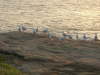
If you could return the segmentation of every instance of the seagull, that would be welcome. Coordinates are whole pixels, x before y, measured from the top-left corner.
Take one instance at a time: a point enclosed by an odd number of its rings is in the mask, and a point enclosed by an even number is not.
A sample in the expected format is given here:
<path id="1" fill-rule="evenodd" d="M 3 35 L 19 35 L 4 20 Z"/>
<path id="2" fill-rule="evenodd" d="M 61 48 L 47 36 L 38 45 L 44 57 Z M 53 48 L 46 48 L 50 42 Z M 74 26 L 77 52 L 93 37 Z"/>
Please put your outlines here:
<path id="1" fill-rule="evenodd" d="M 21 32 L 22 30 L 21 26 L 18 26 L 18 31 Z"/>
<path id="2" fill-rule="evenodd" d="M 28 29 L 24 26 L 20 27 L 22 28 L 22 31 L 24 31 Z"/>
<path id="3" fill-rule="evenodd" d="M 36 33 L 36 29 L 32 28 L 32 33 L 35 34 Z"/>
<path id="4" fill-rule="evenodd" d="M 83 34 L 83 40 L 86 40 L 87 38 L 86 34 Z"/>
<path id="5" fill-rule="evenodd" d="M 97 33 L 95 33 L 94 40 L 98 40 L 98 36 Z"/>
<path id="6" fill-rule="evenodd" d="M 42 31 L 44 32 L 48 32 L 48 28 L 46 28 Z"/>
<path id="7" fill-rule="evenodd" d="M 48 37 L 51 38 L 52 38 L 53 35 L 50 33 L 48 33 Z"/>

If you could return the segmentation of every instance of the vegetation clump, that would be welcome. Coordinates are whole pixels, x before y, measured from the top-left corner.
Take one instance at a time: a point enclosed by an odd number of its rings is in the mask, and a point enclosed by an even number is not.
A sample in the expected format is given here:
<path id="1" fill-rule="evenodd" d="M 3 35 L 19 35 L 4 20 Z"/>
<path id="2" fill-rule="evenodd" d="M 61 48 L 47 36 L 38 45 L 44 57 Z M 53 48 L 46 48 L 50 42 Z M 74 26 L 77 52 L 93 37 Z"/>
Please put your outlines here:
<path id="1" fill-rule="evenodd" d="M 24 73 L 17 69 L 13 66 L 9 64 L 5 63 L 8 62 L 6 60 L 6 56 L 2 55 L 0 55 L 0 75 L 24 75 Z"/>

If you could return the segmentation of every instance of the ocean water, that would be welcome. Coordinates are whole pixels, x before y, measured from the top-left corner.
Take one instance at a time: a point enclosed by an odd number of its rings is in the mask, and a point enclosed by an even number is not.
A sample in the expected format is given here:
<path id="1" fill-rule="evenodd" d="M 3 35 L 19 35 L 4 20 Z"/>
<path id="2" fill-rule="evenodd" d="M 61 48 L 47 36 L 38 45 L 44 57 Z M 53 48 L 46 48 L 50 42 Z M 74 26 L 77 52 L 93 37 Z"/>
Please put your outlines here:
<path id="1" fill-rule="evenodd" d="M 23 24 L 29 28 L 35 27 L 39 27 L 42 31 L 43 28 L 47 28 L 53 33 L 60 36 L 63 31 L 69 32 L 72 33 L 76 33 L 78 32 L 84 34 L 82 33 L 87 33 L 89 37 L 90 35 L 93 36 L 94 33 L 98 33 L 99 36 L 100 26 L 100 0 L 66 0 L 0 0 L 0 32 L 16 31 L 17 26 Z"/>

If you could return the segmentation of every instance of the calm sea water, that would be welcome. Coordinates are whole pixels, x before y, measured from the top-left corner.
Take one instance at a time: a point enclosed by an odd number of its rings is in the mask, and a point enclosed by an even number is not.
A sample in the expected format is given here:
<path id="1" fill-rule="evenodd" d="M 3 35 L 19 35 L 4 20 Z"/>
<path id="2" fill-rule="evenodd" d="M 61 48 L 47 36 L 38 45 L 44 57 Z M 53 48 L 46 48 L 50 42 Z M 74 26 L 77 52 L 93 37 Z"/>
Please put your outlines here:
<path id="1" fill-rule="evenodd" d="M 100 0 L 90 1 L 92 0 L 0 0 L 0 32 L 4 32 L 17 31 L 17 25 L 20 24 L 27 23 L 26 27 L 27 26 L 29 28 L 38 26 L 40 27 L 40 31 L 44 29 L 43 28 L 47 27 L 52 34 L 59 37 L 62 37 L 62 32 L 65 31 L 70 33 L 75 39 L 76 34 L 74 33 L 80 33 L 79 36 L 81 38 L 83 37 L 83 33 L 86 33 L 87 35 L 87 37 L 91 37 L 92 39 L 94 37 L 94 33 L 98 33 L 98 37 L 100 38 L 100 34 L 99 36 L 100 31 L 92 31 L 93 30 L 100 30 Z M 25 32 L 31 32 L 31 29 L 29 29 Z M 76 31 L 77 29 L 82 31 L 80 31 Z M 83 31 L 81 30 L 85 30 Z M 91 31 L 89 31 L 90 29 Z"/>

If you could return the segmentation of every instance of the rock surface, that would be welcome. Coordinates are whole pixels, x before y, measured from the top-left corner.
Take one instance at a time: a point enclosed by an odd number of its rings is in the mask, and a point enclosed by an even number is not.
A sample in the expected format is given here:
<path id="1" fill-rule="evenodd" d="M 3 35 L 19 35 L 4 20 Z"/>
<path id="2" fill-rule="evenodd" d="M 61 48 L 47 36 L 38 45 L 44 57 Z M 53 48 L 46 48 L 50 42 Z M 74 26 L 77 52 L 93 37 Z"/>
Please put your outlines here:
<path id="1" fill-rule="evenodd" d="M 0 54 L 8 55 L 7 56 L 8 63 L 12 64 L 13 65 L 20 70 L 29 74 L 30 75 L 68 75 L 100 75 L 100 50 L 100 41 L 87 41 L 63 40 L 62 41 L 57 39 L 56 37 L 52 38 L 52 40 L 48 38 L 46 34 L 33 35 L 30 33 L 23 33 L 15 32 L 12 32 L 8 33 L 4 33 L 0 34 Z"/>

